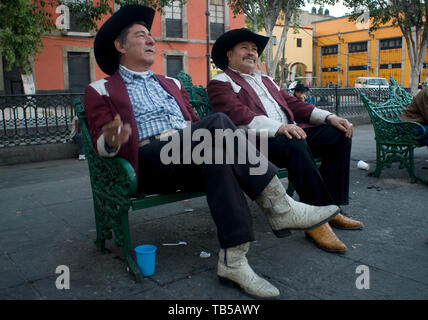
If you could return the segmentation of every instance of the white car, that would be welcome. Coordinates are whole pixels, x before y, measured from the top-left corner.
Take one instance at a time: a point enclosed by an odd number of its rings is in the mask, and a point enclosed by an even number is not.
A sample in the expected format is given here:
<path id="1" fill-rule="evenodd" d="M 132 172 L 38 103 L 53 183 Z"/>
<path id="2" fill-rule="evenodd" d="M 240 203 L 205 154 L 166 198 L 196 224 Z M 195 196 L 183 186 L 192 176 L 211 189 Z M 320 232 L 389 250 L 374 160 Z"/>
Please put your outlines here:
<path id="1" fill-rule="evenodd" d="M 356 80 L 355 84 L 355 88 L 360 88 L 385 89 L 389 88 L 389 86 L 388 82 L 385 78 L 373 77 L 358 77 Z"/>

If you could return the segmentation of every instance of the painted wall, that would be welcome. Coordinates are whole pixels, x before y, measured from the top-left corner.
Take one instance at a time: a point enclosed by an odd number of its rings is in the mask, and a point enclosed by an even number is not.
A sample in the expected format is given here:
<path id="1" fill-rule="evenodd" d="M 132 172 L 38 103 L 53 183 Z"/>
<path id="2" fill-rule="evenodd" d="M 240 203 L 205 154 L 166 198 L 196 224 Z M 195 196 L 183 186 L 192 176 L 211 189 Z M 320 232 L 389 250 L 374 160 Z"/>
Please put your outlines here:
<path id="1" fill-rule="evenodd" d="M 187 32 L 187 38 L 176 40 L 166 39 L 162 32 L 162 22 L 161 15 L 157 11 L 152 27 L 151 32 L 157 43 L 156 59 L 152 69 L 155 73 L 166 74 L 166 65 L 165 54 L 172 51 L 180 51 L 184 57 L 184 69 L 192 76 L 194 84 L 206 86 L 206 30 L 205 1 L 197 0 L 188 0 L 186 6 L 185 5 L 187 20 L 184 21 Z M 62 90 L 67 89 L 67 81 L 66 67 L 64 64 L 64 52 L 71 50 L 89 52 L 90 56 L 91 81 L 100 79 L 106 76 L 98 67 L 93 56 L 93 47 L 94 36 L 87 37 L 77 36 L 66 36 L 57 30 L 51 34 L 44 37 L 43 42 L 45 47 L 42 53 L 35 57 L 34 70 L 34 74 L 36 90 Z M 240 28 L 245 26 L 245 19 L 243 15 L 234 16 L 229 8 L 225 20 L 225 28 L 228 29 Z M 53 10 L 52 15 L 55 20 L 59 16 Z M 98 25 L 100 26 L 109 17 L 105 17 Z M 215 41 L 211 41 L 210 49 Z"/>

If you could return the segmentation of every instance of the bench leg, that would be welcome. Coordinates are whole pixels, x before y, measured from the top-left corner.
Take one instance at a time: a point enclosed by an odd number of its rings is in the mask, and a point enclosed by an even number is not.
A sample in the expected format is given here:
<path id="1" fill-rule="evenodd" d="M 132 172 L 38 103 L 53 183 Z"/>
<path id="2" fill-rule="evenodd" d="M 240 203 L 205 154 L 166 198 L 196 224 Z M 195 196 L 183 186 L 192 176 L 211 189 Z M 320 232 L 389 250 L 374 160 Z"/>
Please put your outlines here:
<path id="1" fill-rule="evenodd" d="M 403 164 L 406 168 L 409 174 L 411 182 L 414 183 L 419 182 L 417 181 L 424 183 L 422 184 L 427 184 L 427 180 L 420 176 L 416 174 L 415 170 L 414 161 L 414 147 L 408 147 L 408 151 L 406 152 L 405 163 Z"/>
<path id="2" fill-rule="evenodd" d="M 100 205 L 100 199 L 96 198 L 95 194 L 94 197 L 94 207 L 95 215 L 96 233 L 97 233 L 95 242 L 97 249 L 103 253 L 110 253 L 110 250 L 106 249 L 105 246 L 106 238 L 111 240 L 112 236 L 111 231 L 106 225 L 103 220 L 103 214 Z"/>
<path id="3" fill-rule="evenodd" d="M 95 243 L 100 251 L 104 253 L 109 253 L 110 251 L 105 248 L 105 241 L 113 238 L 113 231 L 115 245 L 122 248 L 125 261 L 127 266 L 127 270 L 134 275 L 136 281 L 141 283 L 142 275 L 133 256 L 128 217 L 128 212 L 130 208 L 129 202 L 124 201 L 120 204 L 117 203 L 121 201 L 117 199 L 112 200 L 94 196 L 95 217 L 96 221 L 97 237 Z"/>
<path id="4" fill-rule="evenodd" d="M 382 171 L 384 164 L 384 163 L 386 160 L 386 151 L 382 149 L 382 145 L 378 143 L 376 143 L 376 166 L 375 170 L 367 174 L 370 176 L 379 177 Z"/>
<path id="5" fill-rule="evenodd" d="M 127 266 L 127 270 L 134 275 L 136 282 L 141 282 L 143 277 L 139 268 L 134 258 L 133 252 L 131 244 L 131 240 L 130 233 L 128 217 L 128 211 L 122 211 L 120 216 L 123 241 L 122 246 L 124 256 Z"/>

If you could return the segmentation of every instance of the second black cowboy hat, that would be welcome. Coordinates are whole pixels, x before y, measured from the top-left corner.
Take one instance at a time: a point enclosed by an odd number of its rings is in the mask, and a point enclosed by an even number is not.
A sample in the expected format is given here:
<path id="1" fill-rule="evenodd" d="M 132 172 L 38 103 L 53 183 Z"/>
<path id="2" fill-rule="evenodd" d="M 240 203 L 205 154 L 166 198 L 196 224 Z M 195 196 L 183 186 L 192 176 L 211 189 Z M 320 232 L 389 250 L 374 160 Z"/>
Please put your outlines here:
<path id="1" fill-rule="evenodd" d="M 238 43 L 246 41 L 250 41 L 256 44 L 259 57 L 261 55 L 266 45 L 269 40 L 269 37 L 262 36 L 252 32 L 249 29 L 243 28 L 228 31 L 219 37 L 214 44 L 212 50 L 212 58 L 217 67 L 224 70 L 228 67 L 228 62 L 227 51 L 231 50 Z"/>
<path id="2" fill-rule="evenodd" d="M 94 54 L 98 65 L 104 73 L 111 75 L 119 68 L 119 56 L 114 45 L 114 41 L 119 35 L 122 30 L 134 22 L 144 22 L 148 30 L 150 30 L 155 13 L 154 9 L 141 5 L 128 5 L 122 7 L 116 12 L 102 25 L 97 34 L 94 41 Z"/>
<path id="3" fill-rule="evenodd" d="M 309 90 L 309 87 L 304 86 L 302 83 L 298 83 L 294 88 L 294 91 L 303 92 L 305 92 Z"/>

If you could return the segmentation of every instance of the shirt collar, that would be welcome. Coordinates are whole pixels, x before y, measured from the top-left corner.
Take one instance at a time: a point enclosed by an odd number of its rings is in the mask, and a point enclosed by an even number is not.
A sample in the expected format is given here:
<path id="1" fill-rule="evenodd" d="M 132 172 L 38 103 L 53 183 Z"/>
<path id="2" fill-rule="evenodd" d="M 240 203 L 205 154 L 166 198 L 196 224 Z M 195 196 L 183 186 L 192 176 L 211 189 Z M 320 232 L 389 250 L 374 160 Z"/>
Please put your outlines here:
<path id="1" fill-rule="evenodd" d="M 228 68 L 242 77 L 247 77 L 256 78 L 257 80 L 261 80 L 262 72 L 259 70 L 254 70 L 253 74 L 252 75 L 244 73 L 242 73 L 237 70 L 233 69 L 230 67 L 228 67 Z"/>
<path id="2" fill-rule="evenodd" d="M 151 70 L 150 70 L 143 72 L 137 72 L 129 69 L 122 65 L 119 65 L 119 72 L 123 79 L 126 84 L 133 83 L 135 79 L 147 79 L 155 75 L 154 74 Z"/>

